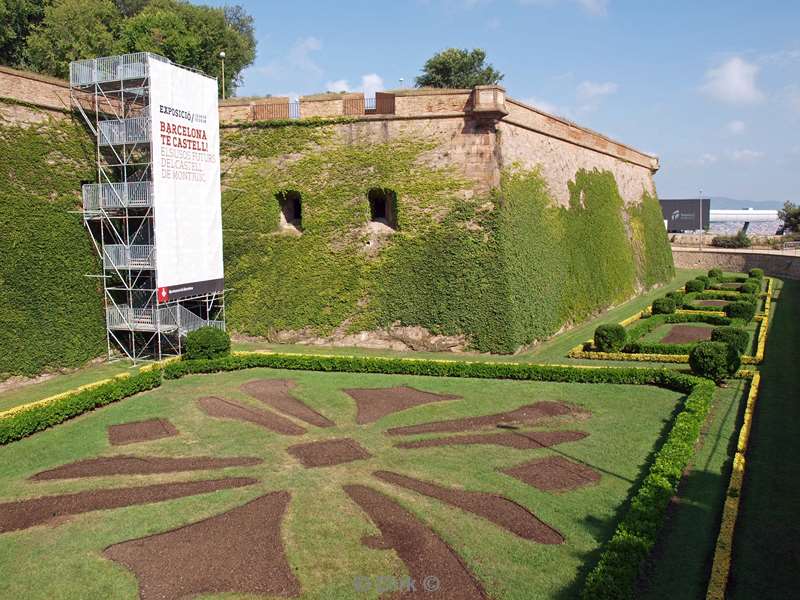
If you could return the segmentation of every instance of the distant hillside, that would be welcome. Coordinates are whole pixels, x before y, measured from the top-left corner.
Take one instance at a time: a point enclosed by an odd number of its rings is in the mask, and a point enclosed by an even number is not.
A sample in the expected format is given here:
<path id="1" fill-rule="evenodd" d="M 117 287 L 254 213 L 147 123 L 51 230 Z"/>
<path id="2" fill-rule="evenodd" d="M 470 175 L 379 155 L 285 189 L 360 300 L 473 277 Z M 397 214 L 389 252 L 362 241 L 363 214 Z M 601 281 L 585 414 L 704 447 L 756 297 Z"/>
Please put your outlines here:
<path id="1" fill-rule="evenodd" d="M 771 209 L 779 209 L 783 207 L 783 202 L 777 201 L 768 201 L 743 200 L 726 197 L 711 197 L 711 210 L 730 209 L 745 209 L 749 208 L 766 210 Z"/>

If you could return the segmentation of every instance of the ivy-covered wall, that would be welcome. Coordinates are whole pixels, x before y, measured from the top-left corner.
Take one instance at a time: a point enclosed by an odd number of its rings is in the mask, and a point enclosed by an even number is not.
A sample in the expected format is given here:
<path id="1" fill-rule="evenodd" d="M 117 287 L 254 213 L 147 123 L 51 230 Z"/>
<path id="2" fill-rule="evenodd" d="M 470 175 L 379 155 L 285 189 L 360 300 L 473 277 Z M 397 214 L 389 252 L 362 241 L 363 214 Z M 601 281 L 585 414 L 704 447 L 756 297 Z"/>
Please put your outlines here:
<path id="1" fill-rule="evenodd" d="M 0 116 L 0 377 L 11 374 L 33 375 L 47 369 L 77 366 L 105 351 L 105 330 L 102 311 L 102 299 L 97 280 L 85 275 L 99 272 L 98 260 L 78 214 L 81 182 L 94 180 L 94 148 L 89 135 L 69 118 L 52 118 L 32 107 L 12 106 L 2 101 L 0 115 L 26 113 L 32 121 L 26 123 Z"/>
<path id="2" fill-rule="evenodd" d="M 488 195 L 470 195 L 471 185 L 452 166 L 431 166 L 423 159 L 437 142 L 406 135 L 367 142 L 368 134 L 347 140 L 337 132 L 337 123 L 321 121 L 309 123 L 273 123 L 225 130 L 222 154 L 229 160 L 224 178 L 223 211 L 227 285 L 235 290 L 228 296 L 227 315 L 231 328 L 242 333 L 273 338 L 285 330 L 320 336 L 402 325 L 421 326 L 435 334 L 465 335 L 473 349 L 506 353 L 556 332 L 563 326 L 632 296 L 637 289 L 667 280 L 673 275 L 672 259 L 656 198 L 645 194 L 640 204 L 624 205 L 611 172 L 578 170 L 570 187 L 570 207 L 559 206 L 551 198 L 540 172 L 515 166 L 504 170 L 500 186 Z M 368 190 L 375 187 L 395 190 L 398 200 L 398 231 L 376 235 L 369 227 Z M 277 192 L 295 190 L 302 195 L 303 226 L 301 234 L 281 230 Z"/>
<path id="3" fill-rule="evenodd" d="M 263 123 L 223 129 L 223 218 L 225 249 L 228 323 L 234 332 L 276 339 L 281 331 L 320 337 L 405 325 L 422 327 L 435 334 L 463 336 L 473 349 L 508 353 L 632 295 L 637 289 L 668 280 L 674 272 L 657 198 L 645 193 L 639 203 L 623 203 L 611 172 L 578 170 L 571 185 L 569 207 L 553 202 L 540 171 L 513 166 L 503 170 L 500 185 L 490 193 L 475 193 L 476 186 L 457 167 L 429 157 L 446 155 L 434 137 L 407 135 L 342 135 L 342 130 L 375 126 L 344 118 Z M 0 114 L 0 378 L 9 374 L 33 375 L 44 370 L 76 366 L 105 352 L 101 291 L 96 280 L 85 275 L 99 272 L 98 260 L 78 215 L 80 183 L 95 180 L 92 137 L 73 119 L 52 117 L 34 108 L 1 102 Z M 367 194 L 371 188 L 389 188 L 398 194 L 397 231 L 370 227 Z M 281 229 L 277 192 L 294 190 L 302 194 L 302 233 Z"/>

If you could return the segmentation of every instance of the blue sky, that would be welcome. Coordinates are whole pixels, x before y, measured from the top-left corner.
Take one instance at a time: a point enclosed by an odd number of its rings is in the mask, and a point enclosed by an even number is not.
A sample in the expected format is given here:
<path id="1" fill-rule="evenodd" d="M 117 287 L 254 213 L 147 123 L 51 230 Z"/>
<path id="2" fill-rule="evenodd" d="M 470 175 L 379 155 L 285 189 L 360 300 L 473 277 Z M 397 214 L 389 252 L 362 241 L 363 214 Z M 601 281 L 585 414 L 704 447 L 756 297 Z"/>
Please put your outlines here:
<path id="1" fill-rule="evenodd" d="M 427 58 L 444 47 L 485 48 L 490 62 L 502 72 L 509 95 L 532 103 L 660 157 L 662 166 L 656 180 L 660 197 L 707 195 L 773 202 L 800 201 L 800 1 L 528 0 L 410 0 L 262 2 L 239 0 L 255 18 L 258 47 L 255 64 L 244 72 L 244 84 L 238 95 L 296 95 L 329 90 L 398 88 L 400 77 L 409 87 Z"/>

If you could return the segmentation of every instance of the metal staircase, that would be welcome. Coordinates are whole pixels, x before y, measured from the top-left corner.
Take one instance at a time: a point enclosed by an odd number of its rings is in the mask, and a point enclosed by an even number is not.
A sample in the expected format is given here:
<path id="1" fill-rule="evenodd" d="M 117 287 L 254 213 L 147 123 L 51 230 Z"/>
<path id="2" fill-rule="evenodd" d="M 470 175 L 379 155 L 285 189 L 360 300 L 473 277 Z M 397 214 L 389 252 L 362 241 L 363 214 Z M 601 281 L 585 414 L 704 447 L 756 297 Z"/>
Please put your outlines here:
<path id="1" fill-rule="evenodd" d="M 164 304 L 158 302 L 156 282 L 157 258 L 154 231 L 154 191 L 152 182 L 149 59 L 170 62 L 164 58 L 146 52 L 126 55 L 77 61 L 70 64 L 70 88 L 72 104 L 96 138 L 97 182 L 84 185 L 82 189 L 83 218 L 101 260 L 105 306 L 109 357 L 124 356 L 133 360 L 156 359 L 181 353 L 182 337 L 199 327 L 210 326 L 225 329 L 222 294 L 207 294 Z"/>

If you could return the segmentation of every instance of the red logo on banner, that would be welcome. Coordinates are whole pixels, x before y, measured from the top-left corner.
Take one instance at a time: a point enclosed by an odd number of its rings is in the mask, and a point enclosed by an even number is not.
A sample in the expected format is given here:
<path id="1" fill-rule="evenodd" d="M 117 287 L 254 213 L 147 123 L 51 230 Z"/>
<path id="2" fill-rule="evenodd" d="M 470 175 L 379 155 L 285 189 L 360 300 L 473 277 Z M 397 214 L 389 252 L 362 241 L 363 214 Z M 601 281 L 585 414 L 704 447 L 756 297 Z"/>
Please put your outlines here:
<path id="1" fill-rule="evenodd" d="M 158 296 L 158 302 L 161 303 L 168 302 L 169 300 L 169 295 L 168 288 L 164 287 L 160 287 L 157 292 Z"/>

